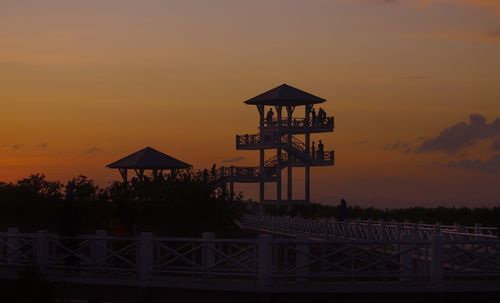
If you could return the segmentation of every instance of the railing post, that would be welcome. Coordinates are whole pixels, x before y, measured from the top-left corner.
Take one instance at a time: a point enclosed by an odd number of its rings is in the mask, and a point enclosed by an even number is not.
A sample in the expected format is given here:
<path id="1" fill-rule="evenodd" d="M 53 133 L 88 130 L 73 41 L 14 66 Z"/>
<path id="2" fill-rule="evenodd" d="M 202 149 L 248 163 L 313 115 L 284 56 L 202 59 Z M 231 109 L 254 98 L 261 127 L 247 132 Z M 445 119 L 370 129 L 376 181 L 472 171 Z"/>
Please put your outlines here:
<path id="1" fill-rule="evenodd" d="M 18 254 L 19 254 L 18 250 L 17 252 L 15 251 L 19 248 L 19 244 L 20 242 L 18 237 L 17 237 L 19 232 L 18 228 L 10 227 L 12 228 L 8 228 L 7 235 L 7 243 L 8 247 L 7 250 L 7 254 L 11 254 L 6 259 L 7 263 L 11 264 L 15 263 L 18 259 L 17 253 Z"/>
<path id="2" fill-rule="evenodd" d="M 401 222 L 397 222 L 396 225 L 396 238 L 397 240 L 401 239 L 402 233 L 402 226 Z"/>
<path id="3" fill-rule="evenodd" d="M 323 235 L 324 239 L 328 239 L 330 237 L 331 233 L 330 229 L 328 228 L 330 227 L 328 222 L 327 219 L 323 219 L 321 222 L 321 231 Z"/>
<path id="4" fill-rule="evenodd" d="M 474 232 L 476 235 L 481 233 L 481 229 L 479 228 L 481 228 L 481 224 L 480 223 L 476 223 L 474 227 Z"/>
<path id="5" fill-rule="evenodd" d="M 338 221 L 335 219 L 334 218 L 331 222 L 331 223 L 333 226 L 333 233 L 334 239 L 338 239 L 339 235 L 339 230 Z"/>
<path id="6" fill-rule="evenodd" d="M 414 240 L 418 240 L 420 238 L 419 231 L 419 223 L 414 223 L 413 226 L 413 238 Z"/>
<path id="7" fill-rule="evenodd" d="M 444 277 L 444 251 L 443 253 L 444 247 L 444 240 L 443 235 L 439 234 L 432 235 L 432 252 L 431 269 L 432 281 L 434 285 L 441 285 L 443 281 Z"/>
<path id="8" fill-rule="evenodd" d="M 258 236 L 258 244 L 257 251 L 258 255 L 257 262 L 258 277 L 257 286 L 259 291 L 263 291 L 269 284 L 270 280 L 270 276 L 272 272 L 272 250 L 271 241 L 272 239 L 270 235 L 262 234 Z"/>
<path id="9" fill-rule="evenodd" d="M 360 225 L 358 221 L 355 222 L 354 239 L 361 239 L 361 234 Z"/>
<path id="10" fill-rule="evenodd" d="M 139 246 L 140 244 L 139 267 L 139 277 L 141 281 L 145 281 L 150 279 L 152 273 L 153 267 L 153 234 L 150 232 L 142 232 L 140 235 L 140 241 Z"/>
<path id="11" fill-rule="evenodd" d="M 379 227 L 379 239 L 382 240 L 388 240 L 388 235 L 386 231 L 386 224 L 384 220 L 383 219 L 379 219 L 378 223 Z"/>
<path id="12" fill-rule="evenodd" d="M 97 230 L 96 233 L 96 239 L 92 240 L 91 253 L 93 266 L 97 266 L 101 265 L 105 266 L 108 262 L 107 261 L 107 256 L 108 242 L 106 238 L 107 236 L 107 231 L 105 230 Z"/>
<path id="13" fill-rule="evenodd" d="M 367 232 L 366 237 L 368 240 L 372 240 L 376 237 L 374 237 L 375 234 L 374 229 L 373 222 L 371 218 L 370 217 L 367 221 L 366 225 L 367 227 Z"/>
<path id="14" fill-rule="evenodd" d="M 212 232 L 203 232 L 202 235 L 203 240 L 204 240 L 202 248 L 202 267 L 205 272 L 210 272 L 211 268 L 215 263 L 215 252 L 214 254 L 215 243 L 213 242 L 215 238 L 215 234 Z"/>
<path id="15" fill-rule="evenodd" d="M 46 274 L 48 272 L 49 262 L 49 235 L 48 231 L 44 230 L 39 230 L 36 235 L 36 258 L 35 256 L 36 263 L 39 269 L 42 274 Z"/>
<path id="16" fill-rule="evenodd" d="M 298 234 L 296 238 L 297 242 L 296 247 L 296 266 L 297 270 L 296 273 L 297 277 L 297 281 L 304 281 L 308 278 L 304 277 L 309 274 L 309 245 L 306 243 L 308 239 L 305 234 Z"/>
<path id="17" fill-rule="evenodd" d="M 402 275 L 405 275 L 406 277 L 401 277 L 400 280 L 403 281 L 410 281 L 412 277 L 408 277 L 412 272 L 413 266 L 413 258 L 412 254 L 413 254 L 412 245 L 408 243 L 405 243 L 415 238 L 409 233 L 405 233 L 401 235 L 401 239 L 400 240 L 404 243 L 400 245 L 400 253 L 401 271 Z"/>
<path id="18" fill-rule="evenodd" d="M 440 222 L 436 222 L 434 228 L 434 235 L 442 234 L 441 233 L 441 226 Z"/>
<path id="19" fill-rule="evenodd" d="M 456 233 L 460 233 L 460 224 L 455 222 L 453 225 L 453 232 Z M 458 234 L 453 234 L 453 233 L 449 236 L 453 239 L 457 239 L 459 240 L 463 239 L 463 236 Z"/>

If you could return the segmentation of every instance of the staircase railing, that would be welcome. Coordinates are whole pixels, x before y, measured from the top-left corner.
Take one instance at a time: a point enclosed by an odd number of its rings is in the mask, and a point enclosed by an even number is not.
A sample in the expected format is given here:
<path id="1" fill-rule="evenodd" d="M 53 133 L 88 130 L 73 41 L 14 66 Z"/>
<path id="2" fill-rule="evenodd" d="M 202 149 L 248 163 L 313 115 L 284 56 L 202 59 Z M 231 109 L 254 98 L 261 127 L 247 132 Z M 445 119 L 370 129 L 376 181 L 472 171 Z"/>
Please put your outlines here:
<path id="1" fill-rule="evenodd" d="M 281 140 L 283 147 L 286 151 L 291 153 L 295 156 L 299 158 L 304 161 L 307 161 L 308 157 L 307 156 L 307 151 L 305 145 L 302 141 L 297 138 L 293 136 L 291 136 L 291 144 L 289 144 L 289 140 L 288 136 L 283 136 Z"/>
<path id="2" fill-rule="evenodd" d="M 278 165 L 278 155 L 276 155 L 270 158 L 265 161 L 265 167 L 268 171 L 271 170 L 276 170 Z M 286 166 L 289 160 L 288 155 L 287 153 L 282 153 L 281 156 L 281 160 L 280 165 L 282 166 Z"/>

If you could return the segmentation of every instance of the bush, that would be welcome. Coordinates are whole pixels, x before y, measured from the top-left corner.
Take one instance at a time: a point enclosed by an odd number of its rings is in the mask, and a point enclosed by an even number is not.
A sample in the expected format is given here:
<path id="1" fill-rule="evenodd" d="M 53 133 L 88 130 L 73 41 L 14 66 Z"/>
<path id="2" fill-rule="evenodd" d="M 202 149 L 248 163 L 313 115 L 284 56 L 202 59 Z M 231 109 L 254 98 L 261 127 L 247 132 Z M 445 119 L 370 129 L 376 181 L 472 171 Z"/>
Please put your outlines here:
<path id="1" fill-rule="evenodd" d="M 108 187 L 101 189 L 85 176 L 79 176 L 69 181 L 64 185 L 58 182 L 47 181 L 44 175 L 37 174 L 21 180 L 16 183 L 0 184 L 0 228 L 18 227 L 23 231 L 35 231 L 41 229 L 46 229 L 52 232 L 70 235 L 78 233 L 92 233 L 97 229 L 107 229 L 110 233 L 118 235 L 133 235 L 143 231 L 151 231 L 159 235 L 180 236 L 198 236 L 205 231 L 215 232 L 219 237 L 237 235 L 238 229 L 234 222 L 243 212 L 241 195 L 234 200 L 230 199 L 225 192 L 214 191 L 213 182 L 203 173 L 190 170 L 174 176 L 161 176 L 155 179 L 146 177 L 140 183 L 136 178 L 127 184 L 115 182 Z"/>

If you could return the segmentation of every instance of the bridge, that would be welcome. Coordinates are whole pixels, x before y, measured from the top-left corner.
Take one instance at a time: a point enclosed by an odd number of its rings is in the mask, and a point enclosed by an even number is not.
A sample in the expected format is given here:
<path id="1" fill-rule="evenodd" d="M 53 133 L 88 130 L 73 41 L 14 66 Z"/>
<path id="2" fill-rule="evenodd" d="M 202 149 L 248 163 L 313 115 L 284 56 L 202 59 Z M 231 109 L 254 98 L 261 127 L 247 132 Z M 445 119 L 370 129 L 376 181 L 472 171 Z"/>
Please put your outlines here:
<path id="1" fill-rule="evenodd" d="M 260 216 L 244 216 L 239 223 L 244 230 L 260 232 L 256 238 L 238 239 L 219 239 L 207 232 L 198 238 L 155 237 L 152 233 L 141 233 L 136 237 L 114 237 L 101 230 L 91 235 L 82 235 L 71 237 L 54 234 L 42 230 L 35 233 L 21 233 L 13 227 L 0 235 L 0 278 L 5 280 L 16 279 L 18 271 L 35 266 L 51 281 L 79 285 L 111 285 L 115 287 L 145 287 L 273 293 L 406 292 L 494 292 L 500 285 L 500 241 L 495 235 L 496 229 L 483 227 L 433 226 L 418 224 L 363 221 L 345 222 L 330 220 L 311 220 Z"/>

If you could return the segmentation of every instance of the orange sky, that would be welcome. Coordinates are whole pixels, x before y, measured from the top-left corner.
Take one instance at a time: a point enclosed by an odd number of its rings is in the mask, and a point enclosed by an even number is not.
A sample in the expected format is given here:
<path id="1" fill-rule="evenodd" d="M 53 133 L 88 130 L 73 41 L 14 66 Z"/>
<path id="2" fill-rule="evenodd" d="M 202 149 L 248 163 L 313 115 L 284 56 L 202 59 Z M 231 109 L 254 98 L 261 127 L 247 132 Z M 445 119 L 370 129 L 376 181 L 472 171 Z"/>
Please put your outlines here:
<path id="1" fill-rule="evenodd" d="M 80 173 L 104 185 L 119 175 L 103 166 L 144 146 L 152 146 L 200 168 L 240 156 L 245 158 L 233 165 L 256 165 L 257 152 L 235 151 L 234 135 L 257 132 L 257 110 L 242 101 L 282 83 L 287 83 L 327 99 L 325 110 L 336 117 L 336 133 L 314 137 L 324 139 L 325 147 L 336 149 L 337 163 L 335 167 L 313 169 L 312 199 L 324 203 L 337 203 L 341 196 L 355 204 L 380 206 L 439 205 L 498 205 L 500 173 L 451 167 L 450 163 L 468 159 L 486 161 L 496 154 L 488 147 L 497 137 L 491 136 L 454 154 L 438 151 L 405 154 L 403 146 L 417 148 L 425 138 L 434 138 L 443 130 L 477 113 L 485 116 L 489 123 L 500 114 L 500 1 L 476 0 L 334 0 L 230 1 L 8 1 L 0 1 L 0 180 L 11 181 L 35 172 L 45 173 L 49 179 L 65 180 Z M 256 186 L 240 187 L 250 197 L 255 197 Z M 302 173 L 297 173 L 296 184 L 302 184 Z M 302 196 L 302 186 L 297 186 L 295 195 Z"/>

